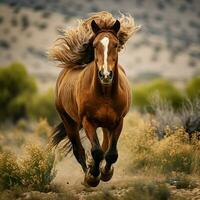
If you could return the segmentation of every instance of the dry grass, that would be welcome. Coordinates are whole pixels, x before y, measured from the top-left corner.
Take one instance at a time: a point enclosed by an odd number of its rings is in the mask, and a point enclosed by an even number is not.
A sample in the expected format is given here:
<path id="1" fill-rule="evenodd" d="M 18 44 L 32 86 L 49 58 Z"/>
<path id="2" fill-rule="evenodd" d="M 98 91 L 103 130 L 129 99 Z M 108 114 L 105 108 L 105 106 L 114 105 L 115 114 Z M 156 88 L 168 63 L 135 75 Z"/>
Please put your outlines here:
<path id="1" fill-rule="evenodd" d="M 19 158 L 14 154 L 10 152 L 5 151 L 0 152 L 0 190 L 10 189 L 17 186 L 23 187 L 40 191 L 47 191 L 49 185 L 55 176 L 54 165 L 54 155 L 43 148 L 31 145 L 30 145 L 25 148 L 25 154 L 23 157 Z"/>
<path id="2" fill-rule="evenodd" d="M 128 168 L 132 171 L 138 170 L 147 171 L 151 170 L 166 174 L 174 172 L 182 172 L 188 174 L 200 174 L 200 169 L 199 165 L 200 159 L 200 152 L 199 145 L 200 147 L 200 142 L 197 138 L 197 133 L 193 135 L 191 141 L 184 128 L 177 128 L 173 130 L 166 126 L 164 130 L 165 132 L 165 137 L 161 140 L 157 137 L 156 128 L 151 124 L 150 120 L 146 119 L 143 120 L 138 118 L 137 114 L 128 117 L 127 122 L 132 124 L 132 128 L 127 123 L 124 132 L 122 148 L 127 151 L 127 155 L 130 155 L 130 162 Z M 139 121 L 137 125 L 133 126 L 137 121 Z"/>
<path id="3" fill-rule="evenodd" d="M 198 133 L 194 134 L 190 139 L 184 128 L 178 127 L 171 129 L 167 124 L 164 128 L 165 135 L 161 140 L 157 135 L 157 129 L 152 122 L 152 116 L 148 115 L 142 115 L 136 112 L 132 112 L 126 117 L 123 132 L 120 138 L 118 147 L 120 156 L 116 171 L 120 168 L 125 169 L 127 177 L 140 177 L 129 182 L 122 178 L 117 179 L 118 183 L 122 183 L 123 187 L 117 184 L 113 184 L 112 190 L 112 181 L 109 186 L 111 190 L 104 189 L 103 182 L 95 192 L 91 190 L 86 191 L 83 199 L 123 199 L 127 200 L 132 199 L 148 200 L 155 199 L 170 199 L 170 191 L 169 184 L 178 188 L 182 188 L 191 189 L 197 187 L 196 181 L 191 178 L 200 176 L 200 142 L 197 138 Z M 46 145 L 48 137 L 51 131 L 51 127 L 45 119 L 41 119 L 39 123 L 26 125 L 25 121 L 20 122 L 17 126 L 9 130 L 9 134 L 2 130 L 1 134 L 0 169 L 0 182 L 3 198 L 8 199 L 18 197 L 28 191 L 27 195 L 31 195 L 34 199 L 40 196 L 40 199 L 46 198 L 53 199 L 79 199 L 83 193 L 79 190 L 80 186 L 74 185 L 72 194 L 70 189 L 61 185 L 64 183 L 51 183 L 55 175 L 54 164 L 54 155 L 48 152 L 41 146 L 28 146 L 24 151 L 23 156 L 18 157 L 5 149 L 15 150 L 21 153 L 22 146 L 33 141 L 38 144 Z M 53 191 L 49 194 L 31 192 L 33 189 L 37 191 Z M 5 189 L 10 189 L 11 193 L 7 193 Z M 21 142 L 20 146 L 17 141 L 18 137 Z M 11 142 L 14 137 L 16 139 L 16 142 Z M 66 167 L 66 173 L 68 173 L 67 169 L 67 165 L 63 165 Z M 117 192 L 121 191 L 120 196 Z M 114 174 L 117 176 L 120 174 Z"/>

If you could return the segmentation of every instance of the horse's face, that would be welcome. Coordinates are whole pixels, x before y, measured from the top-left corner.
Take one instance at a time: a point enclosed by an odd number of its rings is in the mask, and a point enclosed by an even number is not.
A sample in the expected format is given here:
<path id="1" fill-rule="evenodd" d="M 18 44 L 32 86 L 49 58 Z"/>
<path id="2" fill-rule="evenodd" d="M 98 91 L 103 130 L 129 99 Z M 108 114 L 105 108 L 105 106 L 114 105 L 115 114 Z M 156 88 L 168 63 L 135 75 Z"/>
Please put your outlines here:
<path id="1" fill-rule="evenodd" d="M 118 60 L 118 40 L 116 36 L 120 28 L 120 24 L 118 20 L 117 20 L 113 26 L 110 31 L 107 32 L 101 31 L 97 24 L 93 20 L 92 23 L 92 28 L 95 33 L 97 33 L 97 35 L 93 42 L 94 52 L 94 59 L 96 66 L 97 64 L 98 72 L 98 77 L 102 85 L 108 85 L 112 84 L 112 81 L 114 76 L 115 68 L 117 64 Z"/>

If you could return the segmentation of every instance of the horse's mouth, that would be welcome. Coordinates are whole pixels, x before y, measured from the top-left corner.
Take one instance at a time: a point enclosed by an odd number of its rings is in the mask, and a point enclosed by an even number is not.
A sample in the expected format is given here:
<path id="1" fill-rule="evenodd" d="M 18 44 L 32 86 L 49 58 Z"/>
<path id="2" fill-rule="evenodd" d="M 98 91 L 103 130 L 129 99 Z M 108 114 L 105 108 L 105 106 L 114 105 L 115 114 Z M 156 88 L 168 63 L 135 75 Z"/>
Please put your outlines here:
<path id="1" fill-rule="evenodd" d="M 101 84 L 104 86 L 110 86 L 112 84 L 112 80 L 110 79 L 108 80 L 100 80 Z"/>

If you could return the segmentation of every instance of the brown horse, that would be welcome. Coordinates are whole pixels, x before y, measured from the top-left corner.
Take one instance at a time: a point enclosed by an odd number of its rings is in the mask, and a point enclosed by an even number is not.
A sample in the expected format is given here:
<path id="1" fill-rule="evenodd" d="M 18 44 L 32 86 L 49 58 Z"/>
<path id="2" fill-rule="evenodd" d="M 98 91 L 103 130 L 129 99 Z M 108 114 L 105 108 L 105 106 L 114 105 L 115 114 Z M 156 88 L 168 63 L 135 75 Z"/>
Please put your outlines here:
<path id="1" fill-rule="evenodd" d="M 119 44 L 118 33 L 120 29 L 120 21 L 116 20 L 109 29 L 101 29 L 93 19 L 91 22 L 91 28 L 94 34 L 91 44 L 93 48 L 93 60 L 84 67 L 79 66 L 64 68 L 58 77 L 56 88 L 56 107 L 62 120 L 62 123 L 58 125 L 52 136 L 52 142 L 54 146 L 58 145 L 60 141 L 68 137 L 69 141 L 65 146 L 73 145 L 67 151 L 73 150 L 73 153 L 85 173 L 85 183 L 90 186 L 94 187 L 98 185 L 101 179 L 103 181 L 107 181 L 111 179 L 113 174 L 113 165 L 117 160 L 118 157 L 117 144 L 123 125 L 123 119 L 129 110 L 131 101 L 131 91 L 128 80 L 122 67 L 118 63 L 118 52 Z M 86 160 L 85 151 L 82 145 L 79 132 L 82 128 L 84 129 L 87 137 L 91 144 L 91 153 L 93 160 L 91 165 L 87 167 Z M 98 139 L 96 131 L 98 127 L 101 127 L 103 132 L 103 141 L 101 145 Z M 104 159 L 106 164 L 103 167 L 101 164 Z"/>

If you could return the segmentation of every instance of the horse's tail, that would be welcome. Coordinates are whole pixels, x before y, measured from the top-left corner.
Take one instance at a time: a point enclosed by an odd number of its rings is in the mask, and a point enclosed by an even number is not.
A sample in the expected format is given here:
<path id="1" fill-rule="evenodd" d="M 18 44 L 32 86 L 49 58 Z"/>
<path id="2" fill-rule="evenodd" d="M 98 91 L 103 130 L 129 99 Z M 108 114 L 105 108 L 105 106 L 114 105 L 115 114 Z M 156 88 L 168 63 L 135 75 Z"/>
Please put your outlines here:
<path id="1" fill-rule="evenodd" d="M 50 136 L 50 140 L 49 145 L 51 149 L 55 147 L 56 148 L 61 142 L 62 140 L 62 142 L 61 146 L 60 146 L 66 156 L 70 151 L 71 153 L 72 147 L 72 145 L 68 137 L 65 129 L 64 124 L 62 121 L 61 123 L 56 126 L 53 131 L 52 135 Z"/>

